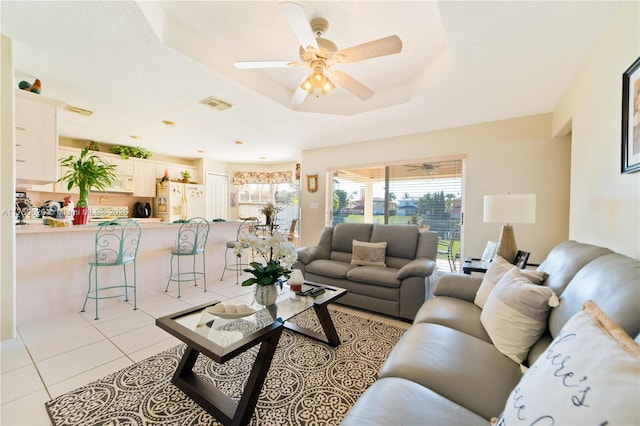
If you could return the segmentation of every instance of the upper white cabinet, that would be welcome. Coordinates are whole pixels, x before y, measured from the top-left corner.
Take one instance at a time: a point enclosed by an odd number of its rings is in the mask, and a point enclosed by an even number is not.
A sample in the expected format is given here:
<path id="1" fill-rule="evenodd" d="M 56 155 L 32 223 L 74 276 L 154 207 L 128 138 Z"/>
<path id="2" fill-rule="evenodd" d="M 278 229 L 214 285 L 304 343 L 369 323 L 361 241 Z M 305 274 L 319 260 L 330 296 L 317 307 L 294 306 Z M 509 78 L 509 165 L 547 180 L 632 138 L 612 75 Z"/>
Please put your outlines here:
<path id="1" fill-rule="evenodd" d="M 134 172 L 133 189 L 133 196 L 150 197 L 156 197 L 156 162 L 144 159 L 132 159 Z"/>
<path id="2" fill-rule="evenodd" d="M 22 90 L 17 90 L 15 102 L 15 130 L 16 152 L 16 178 L 18 183 L 42 184 L 55 182 L 58 178 L 58 147 L 57 110 L 64 102 L 44 97 L 40 95 Z"/>
<path id="3" fill-rule="evenodd" d="M 134 165 L 133 161 L 129 158 L 125 159 L 115 154 L 96 152 L 95 154 L 99 156 L 106 162 L 117 166 L 116 171 L 116 175 L 124 177 L 130 177 L 134 176 Z"/>
<path id="4" fill-rule="evenodd" d="M 180 164 L 170 163 L 158 162 L 156 166 L 156 172 L 158 177 L 163 177 L 166 170 L 171 181 L 181 180 L 181 173 L 185 171 L 189 172 L 190 176 L 190 180 L 197 183 L 198 179 L 199 169 L 195 167 Z"/>

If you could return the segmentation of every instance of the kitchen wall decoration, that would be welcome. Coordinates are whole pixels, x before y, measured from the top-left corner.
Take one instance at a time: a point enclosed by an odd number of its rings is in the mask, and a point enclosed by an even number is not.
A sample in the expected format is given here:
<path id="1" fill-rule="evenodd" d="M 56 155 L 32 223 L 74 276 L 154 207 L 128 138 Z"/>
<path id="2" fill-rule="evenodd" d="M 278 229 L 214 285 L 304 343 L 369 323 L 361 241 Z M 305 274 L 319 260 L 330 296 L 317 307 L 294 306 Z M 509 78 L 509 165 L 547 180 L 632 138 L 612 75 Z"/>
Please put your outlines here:
<path id="1" fill-rule="evenodd" d="M 318 187 L 318 174 L 313 174 L 315 175 L 307 175 L 307 188 L 308 192 L 313 193 L 317 191 Z"/>

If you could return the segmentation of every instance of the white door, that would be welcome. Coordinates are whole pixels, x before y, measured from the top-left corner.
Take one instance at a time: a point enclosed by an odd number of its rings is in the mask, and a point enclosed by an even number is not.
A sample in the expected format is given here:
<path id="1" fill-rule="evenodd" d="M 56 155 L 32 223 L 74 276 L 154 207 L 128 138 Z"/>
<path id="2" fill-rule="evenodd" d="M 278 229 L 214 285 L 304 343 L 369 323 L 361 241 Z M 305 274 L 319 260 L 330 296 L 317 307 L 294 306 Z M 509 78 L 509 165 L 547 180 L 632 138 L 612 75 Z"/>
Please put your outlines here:
<path id="1" fill-rule="evenodd" d="M 222 218 L 220 219 L 228 220 L 229 188 L 228 190 L 229 179 L 227 175 L 225 175 L 207 172 L 206 180 L 207 202 L 207 214 L 206 218 L 210 220 Z"/>

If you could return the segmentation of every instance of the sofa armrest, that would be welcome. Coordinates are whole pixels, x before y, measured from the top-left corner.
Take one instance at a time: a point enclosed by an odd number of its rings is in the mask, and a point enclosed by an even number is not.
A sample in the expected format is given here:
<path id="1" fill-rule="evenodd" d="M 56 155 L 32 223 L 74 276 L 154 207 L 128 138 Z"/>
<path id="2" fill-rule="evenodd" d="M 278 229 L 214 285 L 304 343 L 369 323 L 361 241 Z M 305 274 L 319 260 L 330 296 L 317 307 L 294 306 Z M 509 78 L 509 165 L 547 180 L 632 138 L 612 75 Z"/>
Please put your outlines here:
<path id="1" fill-rule="evenodd" d="M 397 279 L 402 280 L 408 277 L 413 276 L 427 277 L 431 276 L 436 266 L 436 262 L 434 260 L 424 257 L 413 259 L 399 270 L 396 276 Z"/>
<path id="2" fill-rule="evenodd" d="M 476 294 L 482 282 L 482 278 L 469 275 L 449 273 L 443 273 L 438 279 L 435 284 L 434 292 L 434 296 L 446 296 L 453 297 L 471 302 L 472 304 L 474 302 Z"/>
<path id="3" fill-rule="evenodd" d="M 329 251 L 321 247 L 317 246 L 311 246 L 307 247 L 302 247 L 297 250 L 298 258 L 299 261 L 306 265 L 307 264 L 314 260 L 321 259 L 329 259 L 330 255 Z"/>

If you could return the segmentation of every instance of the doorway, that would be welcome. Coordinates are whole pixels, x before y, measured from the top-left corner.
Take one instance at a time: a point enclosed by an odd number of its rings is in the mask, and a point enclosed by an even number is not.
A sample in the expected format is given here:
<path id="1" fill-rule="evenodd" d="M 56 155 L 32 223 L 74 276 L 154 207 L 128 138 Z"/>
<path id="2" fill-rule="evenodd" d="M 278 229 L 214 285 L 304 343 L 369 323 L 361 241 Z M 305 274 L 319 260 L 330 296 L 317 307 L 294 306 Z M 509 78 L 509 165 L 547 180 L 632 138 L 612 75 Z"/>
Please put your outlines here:
<path id="1" fill-rule="evenodd" d="M 229 189 L 229 177 L 225 175 L 207 172 L 206 179 L 207 203 L 207 207 L 206 212 L 208 220 L 219 219 L 223 219 L 228 220 Z"/>

